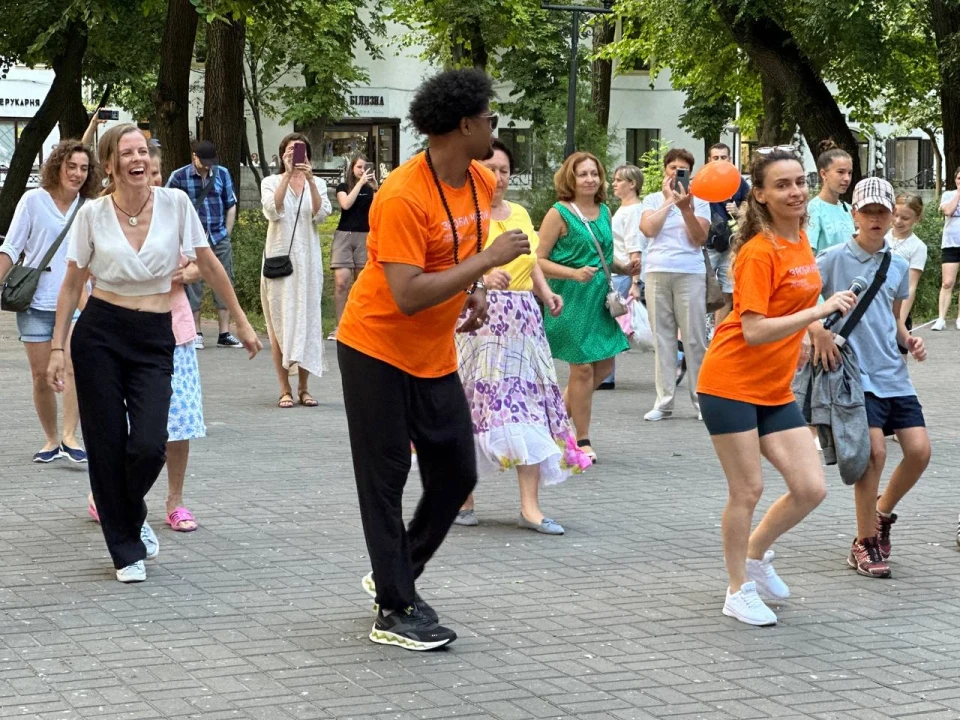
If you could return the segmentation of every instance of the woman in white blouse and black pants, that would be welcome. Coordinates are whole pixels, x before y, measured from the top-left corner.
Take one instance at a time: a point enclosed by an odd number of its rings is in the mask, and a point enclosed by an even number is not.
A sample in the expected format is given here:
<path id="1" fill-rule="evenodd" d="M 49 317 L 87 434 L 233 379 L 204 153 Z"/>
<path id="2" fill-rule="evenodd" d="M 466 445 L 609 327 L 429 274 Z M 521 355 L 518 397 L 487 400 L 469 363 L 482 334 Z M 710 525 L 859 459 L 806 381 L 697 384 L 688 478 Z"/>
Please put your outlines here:
<path id="1" fill-rule="evenodd" d="M 64 351 L 70 321 L 89 276 L 96 277 L 96 285 L 75 328 L 71 341 L 81 424 L 87 448 L 91 487 L 106 542 L 120 582 L 140 582 L 146 577 L 143 559 L 156 557 L 160 549 L 155 535 L 147 523 L 144 499 L 163 467 L 175 342 L 172 329 L 169 295 L 172 275 L 177 271 L 181 253 L 195 260 L 202 276 L 228 303 L 231 314 L 238 319 L 238 335 L 252 358 L 261 346 L 240 307 L 225 272 L 208 245 L 201 224 L 186 194 L 149 185 L 150 158 L 146 139 L 134 125 L 119 125 L 106 132 L 99 143 L 100 162 L 109 181 L 103 196 L 86 204 L 77 214 L 67 255 L 68 269 L 59 295 L 48 379 L 56 391 L 63 391 Z"/>

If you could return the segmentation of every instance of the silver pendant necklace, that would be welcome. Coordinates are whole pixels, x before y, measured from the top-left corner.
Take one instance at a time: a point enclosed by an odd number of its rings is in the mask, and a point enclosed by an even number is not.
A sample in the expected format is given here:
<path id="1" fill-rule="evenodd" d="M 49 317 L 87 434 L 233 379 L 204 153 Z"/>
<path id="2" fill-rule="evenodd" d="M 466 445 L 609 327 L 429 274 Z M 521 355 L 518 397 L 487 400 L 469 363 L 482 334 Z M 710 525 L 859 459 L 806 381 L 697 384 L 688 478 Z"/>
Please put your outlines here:
<path id="1" fill-rule="evenodd" d="M 136 214 L 131 214 L 122 209 L 116 201 L 115 194 L 111 194 L 111 198 L 116 208 L 123 214 L 128 216 L 128 224 L 133 227 L 138 226 L 138 216 L 143 213 L 143 212 L 153 195 L 152 190 L 151 191 L 147 198 Z"/>

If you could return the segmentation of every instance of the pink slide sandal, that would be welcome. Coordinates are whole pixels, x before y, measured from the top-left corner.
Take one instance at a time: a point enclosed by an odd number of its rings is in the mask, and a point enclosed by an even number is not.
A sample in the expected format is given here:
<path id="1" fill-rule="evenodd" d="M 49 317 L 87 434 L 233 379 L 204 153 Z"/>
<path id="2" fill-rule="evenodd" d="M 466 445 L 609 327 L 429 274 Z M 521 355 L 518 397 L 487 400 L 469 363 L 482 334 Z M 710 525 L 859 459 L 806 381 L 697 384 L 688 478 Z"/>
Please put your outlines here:
<path id="1" fill-rule="evenodd" d="M 172 530 L 179 532 L 192 532 L 198 529 L 198 524 L 189 510 L 182 506 L 176 508 L 167 516 L 166 523 L 170 526 Z"/>

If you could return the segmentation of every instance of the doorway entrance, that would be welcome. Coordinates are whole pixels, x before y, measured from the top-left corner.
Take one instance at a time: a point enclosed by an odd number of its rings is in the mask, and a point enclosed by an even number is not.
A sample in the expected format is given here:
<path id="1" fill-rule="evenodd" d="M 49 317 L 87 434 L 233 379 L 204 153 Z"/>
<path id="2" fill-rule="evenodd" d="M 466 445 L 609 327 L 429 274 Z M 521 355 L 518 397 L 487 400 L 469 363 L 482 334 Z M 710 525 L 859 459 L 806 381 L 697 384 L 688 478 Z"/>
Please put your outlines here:
<path id="1" fill-rule="evenodd" d="M 314 165 L 316 173 L 334 185 L 343 181 L 344 170 L 353 154 L 361 152 L 374 164 L 378 181 L 382 182 L 399 163 L 399 141 L 400 119 L 360 118 L 345 118 L 332 125 L 320 129 L 315 126 L 301 130 L 309 138 L 314 150 Z"/>

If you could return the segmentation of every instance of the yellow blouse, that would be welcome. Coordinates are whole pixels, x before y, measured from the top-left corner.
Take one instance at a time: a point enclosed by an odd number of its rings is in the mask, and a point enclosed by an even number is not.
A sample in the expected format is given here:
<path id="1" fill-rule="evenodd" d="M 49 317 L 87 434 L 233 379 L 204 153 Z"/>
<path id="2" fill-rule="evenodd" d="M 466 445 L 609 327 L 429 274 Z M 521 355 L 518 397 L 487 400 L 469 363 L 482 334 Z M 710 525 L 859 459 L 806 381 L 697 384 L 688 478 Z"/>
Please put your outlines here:
<path id="1" fill-rule="evenodd" d="M 488 247 L 498 236 L 507 231 L 513 229 L 520 229 L 528 236 L 530 244 L 530 253 L 519 257 L 498 269 L 505 270 L 511 277 L 511 282 L 508 291 L 533 291 L 532 272 L 537 263 L 537 257 L 536 252 L 539 241 L 527 211 L 519 205 L 508 202 L 511 212 L 508 218 L 504 220 L 495 220 L 491 218 L 488 237 L 484 247 Z"/>

